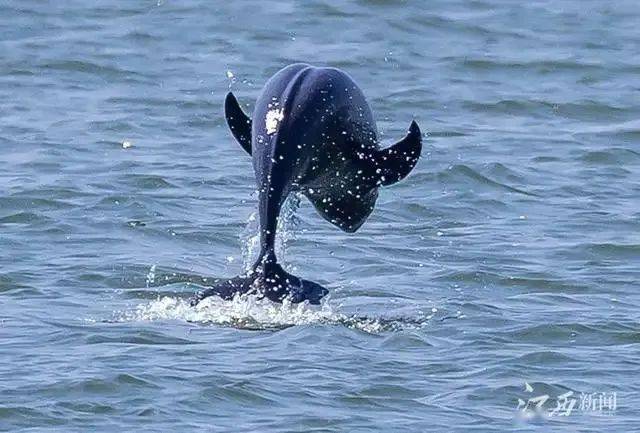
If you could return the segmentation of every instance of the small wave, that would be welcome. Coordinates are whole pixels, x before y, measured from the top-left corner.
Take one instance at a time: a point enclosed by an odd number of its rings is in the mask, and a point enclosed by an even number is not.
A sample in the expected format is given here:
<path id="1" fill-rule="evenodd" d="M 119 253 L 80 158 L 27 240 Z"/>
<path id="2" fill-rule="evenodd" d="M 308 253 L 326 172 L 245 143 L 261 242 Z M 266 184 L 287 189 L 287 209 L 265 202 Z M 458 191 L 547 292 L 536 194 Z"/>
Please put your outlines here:
<path id="1" fill-rule="evenodd" d="M 531 100 L 503 100 L 486 102 L 475 100 L 462 101 L 463 107 L 472 111 L 480 113 L 492 113 L 513 116 L 524 116 L 529 117 L 535 114 L 542 115 L 552 114 L 554 105 L 551 102 Z"/>
<path id="2" fill-rule="evenodd" d="M 581 244 L 578 248 L 582 250 L 586 250 L 593 254 L 609 259 L 629 259 L 640 258 L 640 244 L 604 243 L 589 243 L 587 244 Z"/>
<path id="3" fill-rule="evenodd" d="M 578 137 L 583 136 L 592 136 L 618 138 L 623 140 L 627 139 L 631 140 L 640 138 L 640 120 L 632 120 L 614 123 L 601 124 L 588 126 L 589 125 L 582 125 L 581 129 L 573 134 Z M 638 155 L 638 152 L 626 149 L 628 151 Z"/>
<path id="4" fill-rule="evenodd" d="M 49 221 L 49 218 L 39 214 L 30 212 L 19 212 L 14 214 L 13 214 L 2 217 L 0 217 L 0 224 L 29 224 L 44 223 Z"/>
<path id="5" fill-rule="evenodd" d="M 5 294 L 10 292 L 14 294 L 28 295 L 33 297 L 43 295 L 37 288 L 25 284 L 19 281 L 26 276 L 24 275 L 13 275 L 9 273 L 4 274 L 0 274 L 0 294 Z"/>
<path id="6" fill-rule="evenodd" d="M 52 70 L 64 72 L 80 72 L 99 76 L 106 79 L 115 78 L 127 78 L 141 75 L 133 71 L 128 70 L 115 66 L 100 64 L 87 61 L 75 60 L 62 60 L 60 61 L 54 61 L 42 64 L 40 68 L 47 70 Z"/>
<path id="7" fill-rule="evenodd" d="M 125 181 L 130 185 L 140 189 L 156 189 L 171 188 L 176 187 L 169 182 L 161 176 L 148 174 L 147 175 L 137 174 L 132 174 L 125 177 Z"/>
<path id="8" fill-rule="evenodd" d="M 450 180 L 461 180 L 468 179 L 478 185 L 482 185 L 506 190 L 510 192 L 522 194 L 528 196 L 537 197 L 537 194 L 533 193 L 510 186 L 491 179 L 470 167 L 465 165 L 458 164 L 451 166 L 446 170 L 440 172 L 439 175 L 442 181 L 448 182 Z"/>
<path id="9" fill-rule="evenodd" d="M 318 307 L 312 307 L 306 303 L 294 304 L 285 300 L 281 305 L 265 299 L 260 299 L 254 295 L 240 295 L 229 301 L 216 297 L 207 298 L 194 307 L 187 300 L 176 297 L 166 296 L 138 305 L 132 310 L 116 312 L 111 322 L 136 322 L 170 320 L 184 321 L 207 325 L 211 324 L 249 330 L 275 330 L 304 325 L 327 325 L 342 326 L 372 334 L 409 329 L 417 329 L 426 325 L 433 318 L 431 314 L 415 318 L 378 318 L 340 313 L 327 299 Z"/>
<path id="10" fill-rule="evenodd" d="M 430 131 L 427 133 L 428 137 L 432 138 L 439 137 L 463 137 L 468 136 L 471 134 L 465 132 L 449 130 L 443 130 L 441 131 Z"/>
<path id="11" fill-rule="evenodd" d="M 568 59 L 519 61 L 512 61 L 500 59 L 470 58 L 465 58 L 461 59 L 456 59 L 459 65 L 465 68 L 482 71 L 508 70 L 521 71 L 531 71 L 533 70 L 544 73 L 567 71 L 584 71 L 588 70 L 595 71 L 603 69 L 604 65 L 596 63 L 580 62 Z"/>
<path id="12" fill-rule="evenodd" d="M 68 209 L 75 207 L 72 203 L 62 200 L 41 198 L 21 195 L 22 196 L 4 197 L 0 197 L 0 209 L 6 210 L 11 209 L 21 210 L 25 209 L 45 211 Z"/>
<path id="13" fill-rule="evenodd" d="M 579 159 L 589 164 L 600 165 L 622 165 L 640 162 L 640 154 L 630 149 L 620 148 L 608 148 L 608 149 L 589 151 L 583 154 Z"/>

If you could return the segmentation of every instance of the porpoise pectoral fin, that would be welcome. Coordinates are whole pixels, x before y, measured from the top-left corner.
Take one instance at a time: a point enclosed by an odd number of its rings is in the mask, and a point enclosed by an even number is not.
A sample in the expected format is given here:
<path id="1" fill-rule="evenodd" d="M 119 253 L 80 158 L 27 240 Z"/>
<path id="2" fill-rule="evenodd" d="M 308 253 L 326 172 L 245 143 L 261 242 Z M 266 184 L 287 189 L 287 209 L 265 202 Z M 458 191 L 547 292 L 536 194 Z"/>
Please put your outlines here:
<path id="1" fill-rule="evenodd" d="M 358 191 L 341 191 L 339 194 L 334 191 L 323 191 L 313 190 L 313 192 L 307 191 L 304 193 L 321 216 L 325 219 L 346 232 L 352 233 L 358 230 L 372 212 L 378 195 L 377 188 L 371 190 L 363 194 L 357 194 Z"/>
<path id="2" fill-rule="evenodd" d="M 238 101 L 231 91 L 226 96 L 224 109 L 227 122 L 230 129 L 234 137 L 248 154 L 251 155 L 251 135 L 252 121 L 243 111 Z"/>
<path id="3" fill-rule="evenodd" d="M 416 164 L 420 156 L 422 148 L 422 139 L 420 130 L 416 122 L 412 121 L 407 135 L 401 140 L 392 146 L 375 152 L 373 156 L 373 167 L 379 178 L 379 183 L 386 186 L 398 182 L 409 174 Z"/>

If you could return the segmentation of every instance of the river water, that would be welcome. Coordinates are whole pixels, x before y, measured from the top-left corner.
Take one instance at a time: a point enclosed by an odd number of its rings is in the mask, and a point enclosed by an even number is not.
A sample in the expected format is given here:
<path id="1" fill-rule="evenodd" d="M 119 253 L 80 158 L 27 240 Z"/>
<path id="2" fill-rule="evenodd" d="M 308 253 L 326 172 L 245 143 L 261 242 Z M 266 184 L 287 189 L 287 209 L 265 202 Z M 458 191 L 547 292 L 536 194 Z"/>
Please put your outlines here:
<path id="1" fill-rule="evenodd" d="M 48 2 L 0 0 L 0 431 L 121 432 L 220 431 L 257 432 L 356 432 L 637 431 L 640 420 L 640 270 L 640 9 L 635 1 L 441 1 L 227 1 Z M 384 146 L 401 138 L 414 117 L 425 133 L 423 156 L 409 178 L 382 191 L 374 214 L 356 234 L 344 234 L 318 216 L 306 199 L 288 203 L 279 246 L 288 270 L 329 287 L 331 294 L 319 307 L 272 304 L 258 299 L 210 300 L 193 309 L 186 300 L 214 278 L 239 274 L 256 252 L 256 191 L 250 159 L 230 136 L 222 114 L 223 95 L 230 89 L 250 108 L 266 79 L 283 66 L 299 61 L 342 68 L 356 80 L 371 104 Z"/>

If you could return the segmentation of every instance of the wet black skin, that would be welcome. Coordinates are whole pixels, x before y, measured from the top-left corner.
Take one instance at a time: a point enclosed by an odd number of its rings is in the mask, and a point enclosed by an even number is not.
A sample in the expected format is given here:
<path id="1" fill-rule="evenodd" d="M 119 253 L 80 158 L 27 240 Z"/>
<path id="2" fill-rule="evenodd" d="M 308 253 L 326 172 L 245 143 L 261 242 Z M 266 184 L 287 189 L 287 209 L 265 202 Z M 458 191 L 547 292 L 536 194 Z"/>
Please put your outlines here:
<path id="1" fill-rule="evenodd" d="M 316 305 L 328 291 L 318 284 L 287 273 L 277 262 L 275 251 L 276 229 L 281 208 L 288 195 L 297 191 L 305 195 L 325 219 L 347 232 L 354 232 L 362 225 L 374 208 L 380 186 L 390 185 L 402 179 L 413 169 L 421 153 L 421 134 L 417 124 L 412 122 L 406 137 L 391 147 L 380 151 L 375 123 L 372 113 L 361 91 L 347 74 L 335 68 L 318 68 L 303 64 L 293 64 L 277 72 L 266 84 L 255 105 L 252 120 L 244 113 L 234 95 L 230 92 L 225 99 L 225 115 L 233 136 L 252 157 L 258 192 L 261 251 L 258 259 L 248 274 L 221 281 L 214 287 L 196 295 L 193 304 L 213 294 L 228 300 L 238 293 L 254 292 L 280 303 L 287 296 L 293 303 L 307 301 Z"/>

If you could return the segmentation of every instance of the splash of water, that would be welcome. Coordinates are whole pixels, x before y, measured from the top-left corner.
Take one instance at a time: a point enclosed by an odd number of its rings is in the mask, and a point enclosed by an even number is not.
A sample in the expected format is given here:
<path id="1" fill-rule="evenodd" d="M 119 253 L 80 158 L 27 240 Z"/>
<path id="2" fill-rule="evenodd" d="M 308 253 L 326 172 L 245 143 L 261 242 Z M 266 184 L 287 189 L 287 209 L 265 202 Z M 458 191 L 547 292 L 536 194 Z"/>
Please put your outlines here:
<path id="1" fill-rule="evenodd" d="M 234 327 L 244 329 L 279 329 L 300 325 L 326 325 L 343 326 L 369 333 L 377 333 L 407 329 L 415 329 L 426 325 L 433 318 L 432 314 L 417 318 L 404 318 L 388 319 L 346 314 L 338 311 L 341 306 L 334 306 L 328 297 L 323 299 L 320 307 L 313 307 L 306 303 L 293 304 L 287 300 L 280 304 L 248 294 L 235 296 L 231 301 L 214 296 L 205 299 L 195 306 L 191 306 L 188 300 L 171 296 L 160 296 L 155 300 L 138 305 L 132 310 L 115 312 L 112 321 L 127 322 L 174 320 Z M 296 229 L 299 221 L 295 215 L 300 204 L 301 196 L 293 193 L 283 205 L 278 223 L 276 243 L 276 253 L 281 260 L 285 258 L 287 247 L 296 237 Z M 259 224 L 256 211 L 249 216 L 245 228 L 240 235 L 242 250 L 243 271 L 249 271 L 258 257 L 260 246 Z M 173 274 L 169 279 L 165 276 L 161 285 L 198 279 L 193 276 L 177 276 Z M 146 276 L 147 287 L 154 286 L 159 278 L 154 264 Z M 282 264 L 286 269 L 293 266 L 284 260 Z M 207 278 L 198 277 L 203 283 Z"/>
<path id="2" fill-rule="evenodd" d="M 146 277 L 146 287 L 148 288 L 155 283 L 156 271 L 156 264 L 152 265 Z"/>
<path id="3" fill-rule="evenodd" d="M 252 266 L 256 259 L 259 252 L 259 228 L 257 218 L 257 212 L 253 212 L 248 219 L 245 227 L 240 236 L 240 240 L 242 248 L 242 253 L 243 271 L 246 272 L 250 271 Z"/>
<path id="4" fill-rule="evenodd" d="M 290 243 L 296 239 L 296 228 L 299 221 L 296 216 L 296 212 L 300 204 L 300 194 L 294 193 L 289 196 L 282 207 L 278 222 L 276 238 L 276 253 L 280 260 L 283 267 L 287 270 L 291 270 L 291 265 L 286 259 L 286 251 Z M 257 212 L 253 212 L 249 217 L 245 228 L 240 235 L 240 240 L 242 247 L 242 253 L 243 271 L 248 272 L 254 264 L 260 249 L 260 236 Z"/>
<path id="5" fill-rule="evenodd" d="M 335 306 L 328 300 L 323 301 L 320 307 L 312 307 L 306 303 L 294 304 L 285 300 L 281 305 L 265 299 L 261 299 L 254 295 L 239 295 L 228 301 L 215 297 L 207 298 L 194 307 L 186 300 L 180 298 L 167 296 L 139 305 L 132 310 L 114 313 L 113 322 L 137 322 L 173 320 L 233 327 L 252 330 L 281 329 L 293 326 L 306 325 L 324 325 L 343 326 L 374 334 L 405 329 L 418 329 L 428 324 L 430 320 L 429 315 L 418 320 L 405 318 L 387 319 L 345 314 L 338 311 L 339 306 Z"/>

